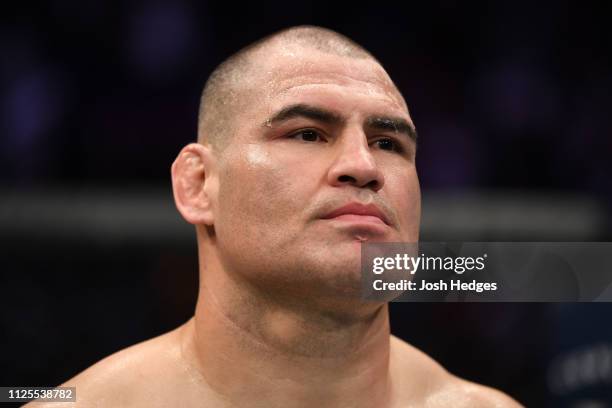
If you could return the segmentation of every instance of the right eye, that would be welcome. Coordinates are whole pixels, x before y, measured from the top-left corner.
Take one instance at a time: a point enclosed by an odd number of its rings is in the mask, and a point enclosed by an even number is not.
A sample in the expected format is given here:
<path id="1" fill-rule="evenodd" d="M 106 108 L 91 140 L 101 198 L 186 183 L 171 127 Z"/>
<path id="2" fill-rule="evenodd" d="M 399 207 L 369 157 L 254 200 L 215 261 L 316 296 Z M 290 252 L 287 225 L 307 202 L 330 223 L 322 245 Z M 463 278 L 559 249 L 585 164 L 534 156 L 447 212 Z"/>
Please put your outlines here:
<path id="1" fill-rule="evenodd" d="M 319 132 L 315 130 L 311 129 L 304 129 L 306 130 L 301 130 L 290 135 L 289 138 L 300 140 L 306 142 L 310 142 L 325 141 Z"/>

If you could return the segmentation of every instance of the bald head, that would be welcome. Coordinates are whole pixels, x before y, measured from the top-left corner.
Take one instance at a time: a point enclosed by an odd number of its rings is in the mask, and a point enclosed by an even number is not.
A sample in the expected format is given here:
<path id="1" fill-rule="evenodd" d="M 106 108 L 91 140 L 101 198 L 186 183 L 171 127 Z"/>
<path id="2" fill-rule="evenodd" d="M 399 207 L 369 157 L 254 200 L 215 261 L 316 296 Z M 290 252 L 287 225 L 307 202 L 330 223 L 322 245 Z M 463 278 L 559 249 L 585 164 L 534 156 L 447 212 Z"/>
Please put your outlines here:
<path id="1" fill-rule="evenodd" d="M 231 56 L 217 67 L 210 76 L 203 90 L 199 112 L 198 125 L 198 142 L 209 144 L 218 151 L 222 151 L 229 140 L 234 128 L 233 119 L 248 99 L 249 92 L 253 87 L 253 83 L 262 58 L 275 50 L 290 48 L 312 49 L 327 54 L 350 58 L 376 60 L 367 50 L 345 36 L 325 28 L 310 26 L 300 26 L 286 29 L 268 36 L 248 46 Z"/>

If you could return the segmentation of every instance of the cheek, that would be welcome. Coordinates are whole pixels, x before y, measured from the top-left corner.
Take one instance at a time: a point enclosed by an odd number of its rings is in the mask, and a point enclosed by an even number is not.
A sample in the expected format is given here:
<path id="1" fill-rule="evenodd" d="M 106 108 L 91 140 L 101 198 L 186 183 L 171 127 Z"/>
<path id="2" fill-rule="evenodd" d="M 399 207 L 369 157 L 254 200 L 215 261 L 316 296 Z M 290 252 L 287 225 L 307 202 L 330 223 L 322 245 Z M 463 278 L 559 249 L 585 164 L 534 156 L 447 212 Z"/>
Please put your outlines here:
<path id="1" fill-rule="evenodd" d="M 418 233 L 420 225 L 421 207 L 421 195 L 419 182 L 415 167 L 413 167 L 407 174 L 406 171 L 394 173 L 394 175 L 388 179 L 385 187 L 388 187 L 389 195 L 389 199 L 396 211 L 400 222 L 402 234 L 402 238 L 407 241 L 416 241 L 418 238 Z"/>
<path id="2" fill-rule="evenodd" d="M 258 145 L 248 145 L 228 158 L 227 165 L 222 173 L 219 188 L 219 227 L 223 228 L 227 223 L 235 227 L 239 227 L 243 233 L 250 229 L 256 233 L 263 233 L 265 228 L 277 224 L 285 223 L 290 216 L 295 213 L 299 195 L 295 186 L 299 185 L 288 171 L 292 168 L 290 164 L 276 158 Z"/>

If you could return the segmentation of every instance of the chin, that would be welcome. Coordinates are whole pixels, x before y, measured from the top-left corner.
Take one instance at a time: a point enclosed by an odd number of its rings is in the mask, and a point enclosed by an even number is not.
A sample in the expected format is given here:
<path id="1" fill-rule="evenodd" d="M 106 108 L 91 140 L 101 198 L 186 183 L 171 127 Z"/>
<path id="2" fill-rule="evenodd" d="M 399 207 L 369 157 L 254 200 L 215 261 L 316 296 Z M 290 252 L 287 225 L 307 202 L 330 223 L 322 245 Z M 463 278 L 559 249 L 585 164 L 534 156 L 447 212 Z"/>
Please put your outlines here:
<path id="1" fill-rule="evenodd" d="M 383 303 L 365 301 L 362 296 L 362 283 L 360 265 L 360 251 L 355 253 L 351 256 L 341 256 L 342 250 L 330 258 L 324 257 L 295 259 L 294 263 L 276 271 L 279 275 L 273 273 L 265 284 L 269 294 L 281 298 L 299 308 L 307 308 L 331 317 L 342 319 L 360 318 L 369 315 L 377 310 Z"/>
<path id="2" fill-rule="evenodd" d="M 335 256 L 330 259 L 320 259 L 317 261 L 318 265 L 313 270 L 311 277 L 314 278 L 310 289 L 320 293 L 339 298 L 361 299 L 361 253 L 358 245 L 356 250 L 352 247 L 350 257 L 340 251 Z"/>

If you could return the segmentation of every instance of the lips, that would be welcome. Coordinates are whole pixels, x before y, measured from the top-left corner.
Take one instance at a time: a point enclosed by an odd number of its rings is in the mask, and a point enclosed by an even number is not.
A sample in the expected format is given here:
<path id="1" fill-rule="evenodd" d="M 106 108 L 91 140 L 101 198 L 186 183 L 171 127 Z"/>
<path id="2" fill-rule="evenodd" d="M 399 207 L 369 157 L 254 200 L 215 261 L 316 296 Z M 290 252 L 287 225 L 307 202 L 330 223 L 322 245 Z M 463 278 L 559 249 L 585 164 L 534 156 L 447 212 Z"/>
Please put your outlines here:
<path id="1" fill-rule="evenodd" d="M 376 206 L 372 204 L 366 205 L 358 203 L 350 203 L 334 210 L 323 217 L 323 219 L 333 219 L 349 221 L 362 222 L 376 223 L 390 225 L 389 221 L 385 214 Z"/>

